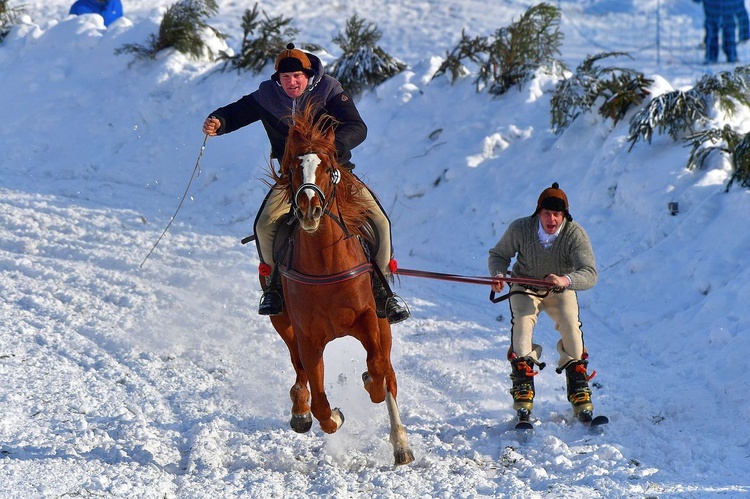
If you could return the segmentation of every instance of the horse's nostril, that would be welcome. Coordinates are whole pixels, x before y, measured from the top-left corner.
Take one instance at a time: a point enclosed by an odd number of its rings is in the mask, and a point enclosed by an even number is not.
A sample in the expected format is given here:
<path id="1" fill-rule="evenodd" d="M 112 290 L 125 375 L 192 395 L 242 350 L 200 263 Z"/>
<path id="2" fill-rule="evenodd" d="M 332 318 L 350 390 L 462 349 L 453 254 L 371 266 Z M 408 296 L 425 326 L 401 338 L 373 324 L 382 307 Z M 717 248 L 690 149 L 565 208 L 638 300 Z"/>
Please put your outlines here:
<path id="1" fill-rule="evenodd" d="M 299 208 L 298 207 L 295 211 L 295 215 L 297 219 L 302 220 L 304 215 L 302 210 Z"/>
<path id="2" fill-rule="evenodd" d="M 318 206 L 314 208 L 313 213 L 313 218 L 317 219 L 321 217 L 322 215 L 322 208 L 319 206 Z"/>

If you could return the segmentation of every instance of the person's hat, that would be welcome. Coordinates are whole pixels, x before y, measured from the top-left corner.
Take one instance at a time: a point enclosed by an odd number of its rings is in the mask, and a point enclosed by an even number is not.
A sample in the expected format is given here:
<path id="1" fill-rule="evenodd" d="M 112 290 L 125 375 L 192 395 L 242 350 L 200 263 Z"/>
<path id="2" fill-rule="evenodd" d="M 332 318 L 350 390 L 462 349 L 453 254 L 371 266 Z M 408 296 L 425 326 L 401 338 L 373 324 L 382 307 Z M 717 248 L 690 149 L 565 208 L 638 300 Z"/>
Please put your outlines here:
<path id="1" fill-rule="evenodd" d="M 301 71 L 305 73 L 309 78 L 314 76 L 310 60 L 304 52 L 294 47 L 294 44 L 289 43 L 286 49 L 281 52 L 276 59 L 275 66 L 276 73 L 274 73 L 273 78 L 277 81 L 279 73 L 285 73 Z"/>
<path id="2" fill-rule="evenodd" d="M 536 210 L 532 216 L 537 215 L 542 209 L 546 209 L 554 211 L 559 211 L 564 212 L 566 218 L 572 222 L 572 218 L 569 212 L 569 206 L 567 197 L 564 191 L 559 188 L 559 184 L 556 182 L 550 187 L 543 190 L 538 199 Z"/>

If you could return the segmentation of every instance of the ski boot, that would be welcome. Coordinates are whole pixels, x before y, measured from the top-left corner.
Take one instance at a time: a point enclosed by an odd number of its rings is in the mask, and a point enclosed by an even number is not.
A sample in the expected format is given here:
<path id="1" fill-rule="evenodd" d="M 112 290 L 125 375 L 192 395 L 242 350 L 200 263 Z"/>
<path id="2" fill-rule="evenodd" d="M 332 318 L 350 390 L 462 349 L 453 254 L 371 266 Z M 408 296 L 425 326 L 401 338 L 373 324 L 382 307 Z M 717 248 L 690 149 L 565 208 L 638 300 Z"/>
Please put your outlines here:
<path id="1" fill-rule="evenodd" d="M 593 372 L 589 377 L 586 367 L 589 361 L 585 360 L 573 360 L 557 370 L 561 373 L 563 369 L 566 373 L 567 389 L 567 397 L 573 407 L 574 413 L 579 418 L 586 411 L 589 415 L 593 413 L 593 405 L 591 401 L 591 390 L 588 385 L 588 381 L 597 373 Z"/>
<path id="2" fill-rule="evenodd" d="M 517 357 L 513 356 L 510 360 L 512 368 L 512 372 L 510 376 L 513 384 L 510 390 L 514 403 L 513 408 L 517 411 L 524 410 L 530 413 L 533 407 L 533 401 L 535 393 L 535 389 L 533 376 L 537 375 L 538 371 L 533 370 L 534 364 L 539 365 L 541 370 L 545 365 L 537 362 L 530 357 Z"/>
<path id="3" fill-rule="evenodd" d="M 539 365 L 540 371 L 546 364 L 535 361 L 532 357 L 517 357 L 511 353 L 509 359 L 511 363 L 512 371 L 510 376 L 513 384 L 510 390 L 514 402 L 513 407 L 517 414 L 517 422 L 515 426 L 516 430 L 532 430 L 533 428 L 530 419 L 535 391 L 533 376 L 537 375 L 539 371 L 533 371 L 533 364 Z"/>
<path id="4" fill-rule="evenodd" d="M 276 268 L 271 275 L 266 277 L 266 286 L 260 301 L 258 312 L 259 315 L 272 316 L 281 314 L 284 309 L 284 304 L 279 273 Z"/>
<path id="5" fill-rule="evenodd" d="M 410 317 L 410 313 L 407 307 L 402 306 L 398 301 L 398 297 L 387 289 L 383 279 L 377 276 L 373 276 L 372 282 L 373 294 L 376 304 L 376 313 L 379 318 L 387 318 L 390 324 L 395 324 L 403 321 Z"/>

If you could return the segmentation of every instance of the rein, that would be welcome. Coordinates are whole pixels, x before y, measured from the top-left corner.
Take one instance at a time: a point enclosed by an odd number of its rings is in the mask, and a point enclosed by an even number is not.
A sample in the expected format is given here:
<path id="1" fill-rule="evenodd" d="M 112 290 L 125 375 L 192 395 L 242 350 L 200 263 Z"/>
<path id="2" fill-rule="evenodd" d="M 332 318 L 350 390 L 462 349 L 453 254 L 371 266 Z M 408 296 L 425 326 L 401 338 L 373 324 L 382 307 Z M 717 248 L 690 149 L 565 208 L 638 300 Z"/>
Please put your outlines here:
<path id="1" fill-rule="evenodd" d="M 394 272 L 400 275 L 441 280 L 474 284 L 491 285 L 499 281 L 505 282 L 509 284 L 516 284 L 526 288 L 526 291 L 515 290 L 507 293 L 496 298 L 494 290 L 490 292 L 490 301 L 497 304 L 515 294 L 525 294 L 542 298 L 546 297 L 552 292 L 561 292 L 562 289 L 556 287 L 547 281 L 539 279 L 507 277 L 498 276 L 494 277 L 484 276 L 467 276 L 426 271 L 403 268 L 399 268 Z M 543 292 L 536 292 L 537 289 L 544 290 Z"/>

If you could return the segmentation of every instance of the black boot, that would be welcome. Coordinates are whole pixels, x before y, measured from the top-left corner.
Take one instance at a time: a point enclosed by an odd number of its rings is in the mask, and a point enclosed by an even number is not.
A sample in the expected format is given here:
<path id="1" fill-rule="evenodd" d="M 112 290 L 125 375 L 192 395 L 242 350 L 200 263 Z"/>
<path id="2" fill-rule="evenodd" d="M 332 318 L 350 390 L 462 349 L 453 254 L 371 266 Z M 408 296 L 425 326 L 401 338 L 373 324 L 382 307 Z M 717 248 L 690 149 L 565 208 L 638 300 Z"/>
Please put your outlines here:
<path id="1" fill-rule="evenodd" d="M 538 372 L 533 371 L 534 359 L 527 357 L 514 358 L 510 359 L 512 369 L 511 378 L 513 383 L 509 393 L 513 396 L 514 406 L 514 410 L 524 410 L 530 413 L 533 407 L 533 401 L 535 393 L 535 389 L 533 376 L 537 375 Z"/>
<path id="2" fill-rule="evenodd" d="M 376 304 L 376 312 L 379 318 L 387 318 L 389 323 L 393 324 L 401 322 L 410 317 L 410 313 L 408 309 L 400 304 L 396 295 L 394 295 L 387 290 L 382 280 L 375 275 L 372 280 L 373 293 Z"/>
<path id="3" fill-rule="evenodd" d="M 593 377 L 595 373 L 590 376 L 588 376 L 586 367 L 589 361 L 585 360 L 574 360 L 569 362 L 563 367 L 566 373 L 567 389 L 567 396 L 573 407 L 574 412 L 576 416 L 583 411 L 593 412 L 593 405 L 591 401 L 591 390 L 588 385 L 588 381 Z"/>
<path id="4" fill-rule="evenodd" d="M 278 271 L 274 270 L 273 274 L 269 280 L 267 280 L 267 285 L 261 298 L 259 305 L 258 314 L 269 316 L 278 315 L 282 313 L 284 309 L 284 305 L 280 279 Z"/>

